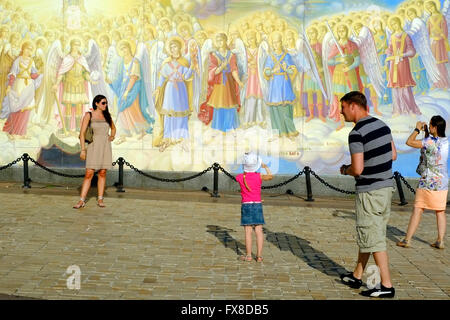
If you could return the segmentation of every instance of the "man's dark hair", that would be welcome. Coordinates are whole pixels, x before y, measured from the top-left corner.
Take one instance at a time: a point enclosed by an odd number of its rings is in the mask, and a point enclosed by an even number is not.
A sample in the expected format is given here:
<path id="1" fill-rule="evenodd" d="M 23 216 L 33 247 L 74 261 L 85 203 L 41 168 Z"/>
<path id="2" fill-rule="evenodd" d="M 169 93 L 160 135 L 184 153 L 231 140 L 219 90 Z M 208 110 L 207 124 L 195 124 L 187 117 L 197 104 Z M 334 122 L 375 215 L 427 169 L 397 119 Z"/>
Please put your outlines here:
<path id="1" fill-rule="evenodd" d="M 340 102 L 345 102 L 349 104 L 352 103 L 354 103 L 360 106 L 360 107 L 367 108 L 367 100 L 364 94 L 358 91 L 353 91 L 346 93 L 340 100 Z"/>

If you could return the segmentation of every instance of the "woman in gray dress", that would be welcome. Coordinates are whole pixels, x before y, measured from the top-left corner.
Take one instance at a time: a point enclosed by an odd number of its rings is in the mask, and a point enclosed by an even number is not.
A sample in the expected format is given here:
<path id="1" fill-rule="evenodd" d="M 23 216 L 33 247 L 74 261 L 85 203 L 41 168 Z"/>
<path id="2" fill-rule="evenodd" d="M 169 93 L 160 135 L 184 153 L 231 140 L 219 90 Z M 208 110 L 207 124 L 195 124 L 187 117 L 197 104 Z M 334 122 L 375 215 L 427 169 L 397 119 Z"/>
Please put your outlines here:
<path id="1" fill-rule="evenodd" d="M 80 136 L 80 141 L 81 151 L 80 158 L 86 161 L 86 172 L 82 186 L 80 200 L 73 208 L 78 209 L 84 207 L 87 194 L 91 185 L 92 178 L 96 170 L 98 170 L 98 196 L 97 205 L 104 208 L 103 197 L 106 181 L 106 171 L 112 167 L 112 158 L 111 141 L 115 139 L 116 129 L 108 109 L 108 102 L 105 96 L 101 95 L 97 95 L 93 100 L 92 106 L 94 111 L 85 114 L 82 121 Z M 93 130 L 93 139 L 92 143 L 87 144 L 85 140 L 85 133 L 89 123 Z"/>

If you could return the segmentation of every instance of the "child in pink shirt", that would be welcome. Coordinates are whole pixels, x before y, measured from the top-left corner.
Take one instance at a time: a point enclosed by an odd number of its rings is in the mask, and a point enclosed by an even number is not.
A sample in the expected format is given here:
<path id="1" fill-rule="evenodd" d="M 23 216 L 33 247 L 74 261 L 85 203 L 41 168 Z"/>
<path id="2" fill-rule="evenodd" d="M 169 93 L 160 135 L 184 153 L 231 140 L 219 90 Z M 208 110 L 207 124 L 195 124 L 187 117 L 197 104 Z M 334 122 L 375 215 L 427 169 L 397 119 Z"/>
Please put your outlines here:
<path id="1" fill-rule="evenodd" d="M 244 226 L 245 234 L 246 255 L 239 258 L 243 261 L 252 261 L 252 230 L 255 229 L 257 248 L 256 262 L 262 262 L 263 260 L 262 256 L 263 238 L 262 225 L 265 224 L 262 207 L 261 198 L 261 186 L 263 180 L 270 180 L 273 178 L 269 169 L 255 153 L 246 153 L 243 160 L 244 172 L 245 173 L 237 175 L 236 180 L 240 184 L 242 201 L 241 212 L 241 225 Z M 256 171 L 262 166 L 266 171 L 267 175 L 262 175 Z"/>

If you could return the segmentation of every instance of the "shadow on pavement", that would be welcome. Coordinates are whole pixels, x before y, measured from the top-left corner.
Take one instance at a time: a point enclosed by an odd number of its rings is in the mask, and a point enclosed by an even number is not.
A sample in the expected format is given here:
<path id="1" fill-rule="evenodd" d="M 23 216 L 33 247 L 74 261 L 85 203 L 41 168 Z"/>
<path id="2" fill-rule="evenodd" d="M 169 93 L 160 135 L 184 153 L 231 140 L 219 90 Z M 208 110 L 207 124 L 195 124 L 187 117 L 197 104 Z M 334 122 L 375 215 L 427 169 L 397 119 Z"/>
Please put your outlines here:
<path id="1" fill-rule="evenodd" d="M 243 255 L 244 255 L 246 250 L 245 248 L 245 244 L 244 244 L 239 241 L 238 241 L 231 236 L 229 232 L 236 232 L 232 229 L 226 228 L 220 226 L 212 225 L 207 225 L 207 232 L 212 234 L 213 235 L 223 244 L 225 248 L 228 248 L 234 251 L 238 256 Z"/>
<path id="2" fill-rule="evenodd" d="M 43 300 L 41 299 L 33 298 L 29 297 L 19 296 L 3 294 L 0 294 L 0 300 Z"/>
<path id="3" fill-rule="evenodd" d="M 386 235 L 389 240 L 396 243 L 401 240 L 406 236 L 406 233 L 398 228 L 393 226 L 387 225 L 387 228 Z M 335 217 L 346 219 L 348 218 L 354 220 L 355 220 L 355 215 L 354 211 L 339 210 L 335 210 L 332 215 Z M 419 242 L 426 243 L 424 244 L 428 244 L 430 243 L 418 237 L 414 236 L 413 235 L 413 239 Z"/>
<path id="4" fill-rule="evenodd" d="M 346 269 L 332 260 L 325 254 L 321 251 L 316 249 L 311 246 L 309 241 L 294 235 L 289 234 L 282 232 L 273 232 L 263 227 L 263 232 L 265 233 L 267 241 L 271 243 L 282 251 L 289 251 L 296 256 L 301 259 L 311 267 L 329 276 L 338 276 L 342 273 L 346 272 Z"/>

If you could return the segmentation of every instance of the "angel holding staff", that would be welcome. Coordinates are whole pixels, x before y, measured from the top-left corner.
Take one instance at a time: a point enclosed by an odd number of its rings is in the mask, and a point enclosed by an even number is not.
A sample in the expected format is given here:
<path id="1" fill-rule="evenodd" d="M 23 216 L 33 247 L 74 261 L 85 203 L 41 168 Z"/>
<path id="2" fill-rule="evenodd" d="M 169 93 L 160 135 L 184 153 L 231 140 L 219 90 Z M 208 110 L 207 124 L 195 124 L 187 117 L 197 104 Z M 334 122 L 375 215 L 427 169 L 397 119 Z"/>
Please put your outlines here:
<path id="1" fill-rule="evenodd" d="M 277 130 L 280 137 L 285 136 L 292 139 L 300 134 L 296 129 L 293 119 L 294 113 L 294 103 L 296 99 L 291 79 L 295 79 L 297 72 L 297 68 L 291 55 L 284 50 L 282 41 L 283 39 L 283 33 L 276 31 L 271 34 L 270 39 L 272 50 L 268 51 L 268 56 L 262 59 L 263 67 L 263 79 L 267 82 L 267 86 L 263 84 L 263 91 L 267 91 L 265 94 L 265 98 L 270 114 L 272 130 Z"/>
<path id="2" fill-rule="evenodd" d="M 14 61 L 8 76 L 8 82 L 2 110 L 0 118 L 8 118 L 2 130 L 12 138 L 16 136 L 26 137 L 27 127 L 31 110 L 36 107 L 36 89 L 40 87 L 42 80 L 42 75 L 39 75 L 32 58 L 35 48 L 31 41 L 25 41 L 22 45 L 22 49 L 18 58 Z"/>
<path id="3" fill-rule="evenodd" d="M 120 144 L 126 141 L 126 138 L 138 134 L 138 139 L 142 139 L 147 133 L 152 133 L 154 120 L 152 110 L 151 97 L 149 93 L 149 84 L 147 85 L 145 81 L 149 71 L 147 50 L 144 43 L 140 43 L 139 48 L 141 49 L 136 56 L 133 53 L 132 47 L 130 42 L 126 40 L 121 40 L 117 47 L 122 60 L 119 64 L 116 79 L 107 79 L 107 81 L 118 98 L 118 130 L 120 137 L 116 144 Z"/>
<path id="4" fill-rule="evenodd" d="M 208 92 L 206 105 L 213 108 L 212 122 L 211 127 L 216 130 L 220 131 L 224 133 L 237 129 L 239 125 L 238 111 L 241 105 L 239 88 L 244 86 L 239 77 L 239 73 L 237 64 L 236 55 L 229 50 L 227 43 L 227 37 L 225 33 L 220 33 L 216 35 L 216 45 L 217 49 L 209 54 L 208 83 Z"/>
<path id="5" fill-rule="evenodd" d="M 154 92 L 155 100 L 155 107 L 160 116 L 160 130 L 159 135 L 154 138 L 153 144 L 160 147 L 161 152 L 171 145 L 183 142 L 183 150 L 187 151 L 187 142 L 189 139 L 188 120 L 193 110 L 193 89 L 192 82 L 194 70 L 198 67 L 195 63 L 191 64 L 182 54 L 184 50 L 184 40 L 177 36 L 173 36 L 166 41 L 166 52 L 170 55 L 163 63 L 159 71 L 159 77 L 158 86 Z"/>

